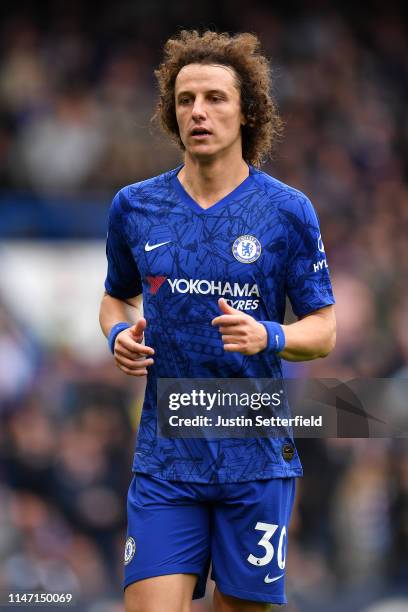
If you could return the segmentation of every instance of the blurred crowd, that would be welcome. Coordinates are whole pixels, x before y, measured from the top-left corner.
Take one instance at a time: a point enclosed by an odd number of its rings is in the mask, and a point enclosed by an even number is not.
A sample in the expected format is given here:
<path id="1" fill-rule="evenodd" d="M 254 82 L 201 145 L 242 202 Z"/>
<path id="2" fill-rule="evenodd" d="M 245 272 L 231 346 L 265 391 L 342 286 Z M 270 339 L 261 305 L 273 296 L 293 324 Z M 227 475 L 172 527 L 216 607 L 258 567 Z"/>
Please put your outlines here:
<path id="1" fill-rule="evenodd" d="M 304 3 L 308 11 L 271 10 L 270 3 L 225 1 L 219 4 L 218 18 L 207 8 L 184 2 L 147 4 L 123 1 L 121 8 L 101 2 L 97 14 L 83 3 L 44 2 L 35 12 L 28 1 L 25 13 L 7 15 L 0 24 L 0 193 L 26 192 L 40 199 L 50 194 L 82 198 L 97 191 L 112 195 L 120 187 L 175 166 L 181 157 L 151 123 L 156 93 L 152 70 L 159 61 L 163 42 L 181 23 L 191 27 L 214 22 L 219 30 L 258 32 L 273 66 L 274 92 L 286 124 L 285 136 L 264 170 L 305 192 L 318 210 L 334 284 L 339 334 L 336 350 L 327 359 L 297 366 L 300 375 L 349 379 L 355 377 L 407 377 L 408 373 L 408 154 L 408 32 L 402 15 L 391 2 L 370 11 L 333 3 Z M 125 533 L 125 504 L 134 440 L 143 388 L 116 372 L 109 357 L 95 365 L 61 348 L 40 345 L 31 331 L 0 300 L 0 591 L 38 588 L 71 592 L 80 597 L 87 612 L 120 612 L 123 545 Z M 408 610 L 408 446 L 405 440 L 355 440 L 300 440 L 298 445 L 305 469 L 292 522 L 288 560 L 288 592 L 293 612 L 383 612 Z M 399 596 L 394 606 L 375 607 L 373 602 Z M 207 610 L 206 602 L 196 605 L 197 612 Z"/>

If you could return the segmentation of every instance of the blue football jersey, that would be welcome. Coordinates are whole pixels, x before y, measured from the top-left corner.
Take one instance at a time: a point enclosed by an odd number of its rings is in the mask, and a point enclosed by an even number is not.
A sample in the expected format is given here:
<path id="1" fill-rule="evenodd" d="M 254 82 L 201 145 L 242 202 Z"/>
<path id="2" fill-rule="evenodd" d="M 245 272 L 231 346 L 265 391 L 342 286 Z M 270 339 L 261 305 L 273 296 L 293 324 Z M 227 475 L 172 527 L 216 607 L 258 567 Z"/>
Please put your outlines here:
<path id="1" fill-rule="evenodd" d="M 114 198 L 110 212 L 107 245 L 108 270 L 105 285 L 107 293 L 119 299 L 127 299 L 143 293 L 144 315 L 147 321 L 144 341 L 155 350 L 155 364 L 149 368 L 144 402 L 133 465 L 133 471 L 148 473 L 163 479 L 213 483 L 233 482 L 302 475 L 301 464 L 292 439 L 166 439 L 157 437 L 157 378 L 212 378 L 233 377 L 282 378 L 281 362 L 277 355 L 267 350 L 252 356 L 225 352 L 219 331 L 211 325 L 212 319 L 220 314 L 218 299 L 223 296 L 230 305 L 260 320 L 283 322 L 287 295 L 296 316 L 303 316 L 334 302 L 318 220 L 310 201 L 300 192 L 252 167 L 249 176 L 232 192 L 208 209 L 201 208 L 184 189 L 177 177 L 180 167 L 161 175 L 123 188 Z M 287 444 L 293 446 L 294 452 L 287 453 Z"/>

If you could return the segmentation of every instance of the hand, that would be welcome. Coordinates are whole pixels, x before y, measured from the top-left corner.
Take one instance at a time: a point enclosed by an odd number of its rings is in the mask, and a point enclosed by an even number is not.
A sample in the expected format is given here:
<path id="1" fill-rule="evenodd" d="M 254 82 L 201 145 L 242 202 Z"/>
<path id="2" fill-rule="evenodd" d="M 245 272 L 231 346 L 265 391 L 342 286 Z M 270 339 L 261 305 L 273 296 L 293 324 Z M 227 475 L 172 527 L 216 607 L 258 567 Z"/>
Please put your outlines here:
<path id="1" fill-rule="evenodd" d="M 217 317 L 212 320 L 212 325 L 219 326 L 219 330 L 222 335 L 222 340 L 224 344 L 224 350 L 228 352 L 239 352 L 245 355 L 253 355 L 266 348 L 268 339 L 266 330 L 264 326 L 249 315 L 228 305 L 224 298 L 219 298 L 218 304 L 223 314 Z"/>
<path id="2" fill-rule="evenodd" d="M 142 376 L 147 375 L 147 367 L 155 363 L 151 357 L 154 353 L 154 349 L 150 347 L 141 344 L 143 340 L 143 333 L 147 323 L 145 319 L 141 317 L 136 324 L 129 328 L 124 330 L 117 335 L 114 348 L 114 356 L 117 367 L 125 373 L 134 376 Z"/>

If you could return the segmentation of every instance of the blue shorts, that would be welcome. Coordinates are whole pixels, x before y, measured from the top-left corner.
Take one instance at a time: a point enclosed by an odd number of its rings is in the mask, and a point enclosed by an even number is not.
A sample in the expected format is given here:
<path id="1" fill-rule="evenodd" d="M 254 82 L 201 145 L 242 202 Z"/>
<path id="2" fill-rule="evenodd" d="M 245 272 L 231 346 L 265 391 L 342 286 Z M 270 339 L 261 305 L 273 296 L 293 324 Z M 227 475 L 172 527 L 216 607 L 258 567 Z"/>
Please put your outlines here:
<path id="1" fill-rule="evenodd" d="M 293 505 L 295 492 L 295 478 L 285 478 L 224 484 L 203 484 L 163 480 L 146 474 L 136 473 L 132 479 L 128 494 L 128 526 L 124 560 L 125 566 L 124 586 L 145 578 L 176 573 L 198 574 L 198 580 L 192 599 L 204 597 L 210 563 L 212 567 L 211 576 L 222 593 L 247 600 L 280 604 L 286 603 L 284 583 L 288 525 Z"/>

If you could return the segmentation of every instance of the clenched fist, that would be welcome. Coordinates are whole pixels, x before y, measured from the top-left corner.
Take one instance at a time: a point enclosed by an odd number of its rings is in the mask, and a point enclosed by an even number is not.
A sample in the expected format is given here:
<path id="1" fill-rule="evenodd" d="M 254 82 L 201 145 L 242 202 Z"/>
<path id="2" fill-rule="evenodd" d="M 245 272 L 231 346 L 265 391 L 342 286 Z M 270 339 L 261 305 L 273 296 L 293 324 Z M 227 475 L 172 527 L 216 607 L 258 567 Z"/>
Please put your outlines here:
<path id="1" fill-rule="evenodd" d="M 114 356 L 117 367 L 125 373 L 134 376 L 142 376 L 147 375 L 147 368 L 155 362 L 151 357 L 154 353 L 154 349 L 142 344 L 144 332 L 148 322 L 142 317 L 136 324 L 124 330 L 117 335 L 114 347 Z"/>
<path id="2" fill-rule="evenodd" d="M 254 355 L 266 348 L 268 340 L 268 336 L 265 326 L 249 315 L 228 305 L 224 298 L 219 298 L 218 304 L 223 314 L 213 319 L 212 326 L 219 326 L 219 330 L 222 335 L 222 340 L 224 344 L 224 350 L 228 352 L 239 352 L 245 355 Z"/>

